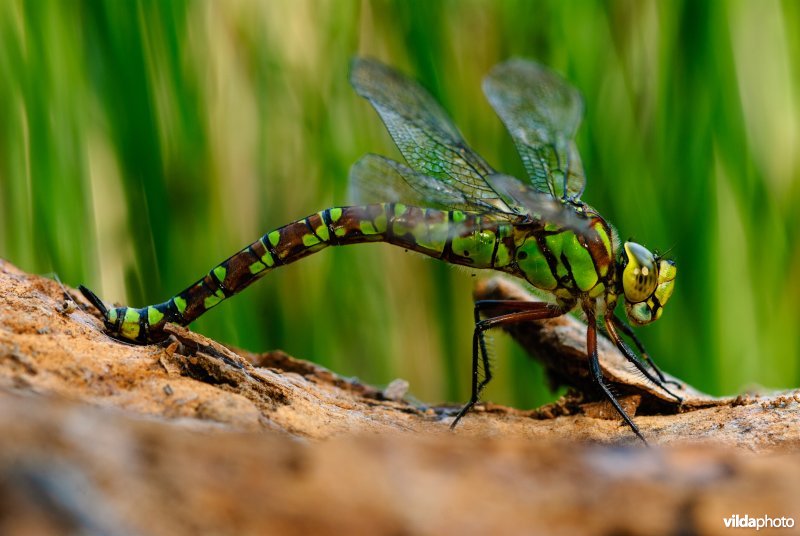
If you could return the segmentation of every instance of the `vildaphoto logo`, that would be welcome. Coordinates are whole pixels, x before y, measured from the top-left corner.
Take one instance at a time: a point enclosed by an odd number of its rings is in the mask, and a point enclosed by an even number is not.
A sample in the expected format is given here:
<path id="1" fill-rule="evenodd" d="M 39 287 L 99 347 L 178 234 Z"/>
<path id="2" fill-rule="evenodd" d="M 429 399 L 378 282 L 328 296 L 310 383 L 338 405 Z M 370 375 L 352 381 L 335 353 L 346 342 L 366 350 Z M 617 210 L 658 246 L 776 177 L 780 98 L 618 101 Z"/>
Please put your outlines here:
<path id="1" fill-rule="evenodd" d="M 795 526 L 795 522 L 793 518 L 789 517 L 777 517 L 773 518 L 766 515 L 759 517 L 752 517 L 746 514 L 742 516 L 735 514 L 727 518 L 722 518 L 726 528 L 754 528 L 758 530 L 762 528 L 791 528 Z"/>

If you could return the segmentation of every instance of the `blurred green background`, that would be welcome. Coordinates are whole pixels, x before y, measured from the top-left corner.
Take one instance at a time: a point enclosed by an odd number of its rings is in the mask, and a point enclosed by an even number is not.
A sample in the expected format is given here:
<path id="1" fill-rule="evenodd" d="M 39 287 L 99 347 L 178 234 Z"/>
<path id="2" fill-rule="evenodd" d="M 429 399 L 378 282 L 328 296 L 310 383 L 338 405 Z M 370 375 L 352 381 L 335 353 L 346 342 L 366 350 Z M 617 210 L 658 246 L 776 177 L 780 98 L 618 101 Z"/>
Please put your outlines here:
<path id="1" fill-rule="evenodd" d="M 566 75 L 585 95 L 587 111 L 578 139 L 589 183 L 584 197 L 627 237 L 659 250 L 669 249 L 680 267 L 675 294 L 660 322 L 638 331 L 664 369 L 713 394 L 725 394 L 753 386 L 788 387 L 800 385 L 800 217 L 800 2 L 594 1 L 270 1 L 73 2 L 4 0 L 0 5 L 0 255 L 29 272 L 58 274 L 67 285 L 84 283 L 108 301 L 140 306 L 165 300 L 264 232 L 328 206 L 347 203 L 347 168 L 366 151 L 399 157 L 375 112 L 348 87 L 348 60 L 355 54 L 373 55 L 420 79 L 446 107 L 473 146 L 495 166 L 514 175 L 523 173 L 511 141 L 480 92 L 480 80 L 492 65 L 514 55 L 539 59 Z M 277 348 L 378 385 L 406 377 L 415 396 L 427 401 L 464 401 L 468 396 L 473 279 L 465 272 L 383 244 L 331 249 L 274 273 L 192 325 L 211 337 L 258 352 Z M 539 366 L 498 333 L 494 346 L 496 378 L 484 398 L 527 407 L 550 400 Z"/>

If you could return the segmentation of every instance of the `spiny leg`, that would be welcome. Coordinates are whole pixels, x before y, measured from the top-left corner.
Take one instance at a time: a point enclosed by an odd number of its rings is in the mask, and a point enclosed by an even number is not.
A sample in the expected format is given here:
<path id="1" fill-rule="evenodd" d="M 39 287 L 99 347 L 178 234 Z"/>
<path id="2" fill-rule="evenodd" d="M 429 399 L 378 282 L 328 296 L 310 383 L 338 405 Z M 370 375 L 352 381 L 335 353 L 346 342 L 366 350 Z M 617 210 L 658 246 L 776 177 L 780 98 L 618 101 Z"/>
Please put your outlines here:
<path id="1" fill-rule="evenodd" d="M 473 335 L 471 398 L 459 412 L 451 425 L 451 430 L 455 427 L 463 416 L 478 402 L 480 393 L 492 378 L 489 360 L 485 342 L 485 331 L 494 327 L 534 320 L 539 320 L 558 317 L 564 314 L 564 310 L 548 303 L 510 300 L 482 300 L 475 303 L 475 327 Z M 488 309 L 499 311 L 505 310 L 512 312 L 481 320 L 480 313 Z M 483 380 L 479 382 L 479 359 L 482 359 L 485 374 Z"/>
<path id="2" fill-rule="evenodd" d="M 629 346 L 622 340 L 616 330 L 613 315 L 606 315 L 604 319 L 606 330 L 617 347 L 623 354 L 629 362 L 630 362 L 649 380 L 659 387 L 666 393 L 675 398 L 678 403 L 682 403 L 682 398 L 674 394 L 665 386 L 663 381 L 651 373 L 636 356 Z"/>
<path id="3" fill-rule="evenodd" d="M 474 320 L 477 325 L 481 320 L 481 313 L 488 311 L 518 313 L 529 311 L 544 311 L 543 316 L 531 317 L 526 319 L 539 319 L 554 318 L 566 314 L 566 310 L 551 304 L 540 302 L 535 302 L 515 300 L 480 300 L 475 303 L 474 312 Z M 478 385 L 478 396 L 482 390 L 491 380 L 491 367 L 489 359 L 489 354 L 486 347 L 485 330 L 479 332 L 479 336 L 480 350 L 485 373 L 484 378 Z M 523 320 L 515 320 L 518 322 Z"/>
<path id="4" fill-rule="evenodd" d="M 622 331 L 622 333 L 631 339 L 637 348 L 641 356 L 650 366 L 662 382 L 672 384 L 679 388 L 683 387 L 680 382 L 666 378 L 660 369 L 651 358 L 644 346 L 631 327 L 627 324 L 615 314 L 613 318 L 614 325 Z"/>
<path id="5" fill-rule="evenodd" d="M 471 397 L 477 391 L 478 397 L 482 389 L 492 380 L 491 366 L 486 345 L 485 335 L 483 332 L 478 338 L 479 345 L 478 352 L 481 356 L 484 370 L 484 376 L 482 380 L 476 384 L 478 373 L 478 364 L 475 355 L 476 349 L 474 348 L 475 332 L 473 334 L 473 363 L 472 376 L 473 380 Z M 485 306 L 485 302 L 477 301 L 474 307 L 474 325 L 477 326 L 481 321 L 481 313 Z M 458 417 L 454 422 L 453 425 L 458 421 Z"/>
<path id="6" fill-rule="evenodd" d="M 498 313 L 504 311 L 512 313 L 527 311 L 547 309 L 555 312 L 551 315 L 543 318 L 553 318 L 565 314 L 565 310 L 556 307 L 556 306 L 541 302 L 537 302 L 514 300 L 479 300 L 475 302 L 474 311 L 474 321 L 476 325 L 481 321 L 481 313 L 488 311 L 493 311 Z M 485 334 L 481 331 L 479 340 L 480 344 L 480 350 L 483 356 L 486 374 L 490 377 L 484 379 L 481 383 L 480 389 L 489 383 L 491 376 L 485 340 Z M 492 318 L 499 315 L 493 315 Z"/>
<path id="7" fill-rule="evenodd" d="M 543 308 L 540 303 L 515 300 L 479 300 L 475 302 L 474 311 L 474 322 L 476 326 L 481 322 L 481 313 L 485 313 L 488 310 L 498 312 L 504 311 L 513 313 L 530 310 L 538 310 Z M 484 369 L 484 378 L 477 385 L 478 395 L 482 390 L 492 379 L 491 366 L 487 349 L 486 344 L 485 332 L 480 332 L 479 339 L 479 352 L 482 357 L 482 361 Z M 493 316 L 500 316 L 496 314 Z"/>
<path id="8" fill-rule="evenodd" d="M 636 435 L 647 445 L 647 442 L 637 426 L 635 425 L 630 416 L 626 413 L 608 387 L 604 382 L 602 373 L 599 365 L 599 361 L 597 351 L 597 329 L 596 318 L 593 311 L 585 307 L 584 311 L 587 317 L 588 324 L 587 331 L 587 351 L 591 373 L 594 379 L 600 387 L 606 397 Z"/>

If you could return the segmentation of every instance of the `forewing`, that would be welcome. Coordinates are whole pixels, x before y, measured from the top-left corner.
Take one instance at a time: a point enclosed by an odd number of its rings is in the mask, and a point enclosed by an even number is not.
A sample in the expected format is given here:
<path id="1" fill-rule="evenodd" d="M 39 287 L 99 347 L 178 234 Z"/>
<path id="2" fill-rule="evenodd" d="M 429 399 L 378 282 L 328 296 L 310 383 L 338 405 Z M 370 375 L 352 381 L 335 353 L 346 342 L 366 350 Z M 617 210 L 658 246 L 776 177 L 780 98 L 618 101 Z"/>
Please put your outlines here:
<path id="1" fill-rule="evenodd" d="M 492 106 L 498 114 L 514 140 L 533 187 L 538 191 L 549 193 L 559 199 L 579 199 L 585 185 L 585 177 L 577 148 L 573 139 L 581 120 L 583 112 L 583 102 L 579 92 L 556 73 L 545 67 L 529 60 L 513 59 L 495 66 L 483 81 L 483 90 Z"/>
<path id="2" fill-rule="evenodd" d="M 429 176 L 419 173 L 400 163 L 379 155 L 367 154 L 360 159 L 351 167 L 349 179 L 352 200 L 359 203 L 399 202 L 411 205 L 448 210 L 461 210 L 479 212 L 485 212 L 495 210 L 493 206 L 474 198 L 466 196 L 463 192 L 444 182 Z"/>
<path id="3" fill-rule="evenodd" d="M 422 175 L 434 178 L 445 185 L 462 193 L 464 197 L 494 206 L 496 210 L 508 210 L 493 189 L 486 183 L 485 177 L 495 172 L 482 158 L 471 150 L 445 112 L 429 93 L 418 84 L 392 69 L 372 59 L 358 58 L 352 62 L 350 81 L 357 93 L 368 100 L 380 115 L 394 141 L 410 166 Z"/>

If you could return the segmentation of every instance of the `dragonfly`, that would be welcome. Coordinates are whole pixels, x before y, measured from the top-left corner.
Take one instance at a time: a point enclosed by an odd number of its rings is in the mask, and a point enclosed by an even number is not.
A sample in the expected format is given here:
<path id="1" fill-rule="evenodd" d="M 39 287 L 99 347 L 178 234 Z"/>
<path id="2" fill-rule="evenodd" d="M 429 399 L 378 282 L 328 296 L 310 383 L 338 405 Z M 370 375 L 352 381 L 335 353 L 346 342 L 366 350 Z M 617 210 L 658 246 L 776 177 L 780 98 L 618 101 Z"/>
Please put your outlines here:
<path id="1" fill-rule="evenodd" d="M 523 280 L 551 298 L 548 302 L 485 300 L 475 302 L 470 399 L 453 418 L 452 428 L 474 407 L 492 376 L 486 344 L 486 330 L 501 326 L 557 317 L 578 309 L 587 320 L 586 353 L 590 372 L 601 392 L 637 436 L 646 443 L 643 435 L 604 381 L 597 355 L 597 326 L 604 330 L 635 369 L 680 402 L 630 326 L 615 311 L 621 298 L 628 321 L 636 327 L 658 320 L 674 289 L 677 265 L 632 241 L 621 243 L 616 230 L 594 209 L 580 199 L 585 186 L 584 172 L 574 138 L 584 112 L 581 94 L 553 70 L 527 59 L 511 59 L 493 67 L 483 81 L 483 91 L 513 139 L 527 175 L 522 179 L 499 173 L 470 147 L 440 104 L 418 83 L 374 59 L 356 57 L 351 64 L 350 81 L 356 92 L 374 107 L 406 162 L 402 163 L 373 153 L 364 156 L 350 168 L 351 186 L 361 205 L 330 207 L 271 231 L 210 270 L 205 276 L 165 302 L 140 308 L 110 307 L 83 285 L 78 288 L 101 314 L 106 332 L 118 340 L 147 345 L 167 339 L 166 323 L 185 326 L 226 299 L 238 293 L 275 268 L 296 262 L 330 246 L 384 242 L 456 265 L 502 272 Z M 628 337 L 639 350 L 640 359 L 620 334 Z"/>

